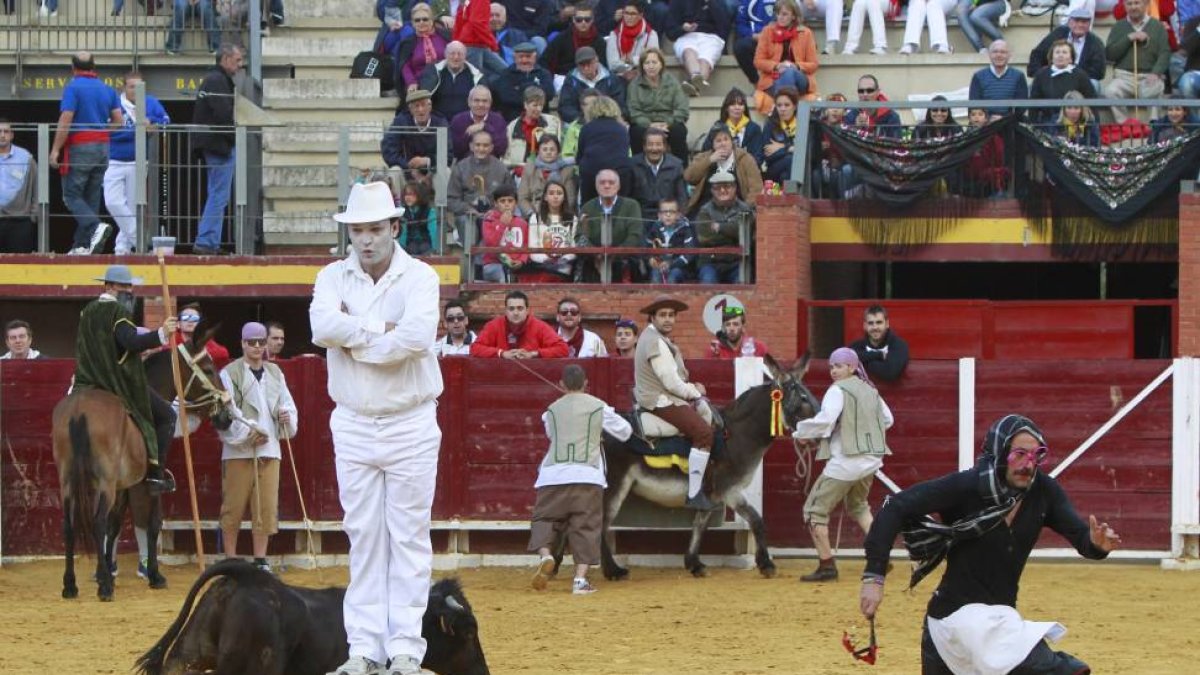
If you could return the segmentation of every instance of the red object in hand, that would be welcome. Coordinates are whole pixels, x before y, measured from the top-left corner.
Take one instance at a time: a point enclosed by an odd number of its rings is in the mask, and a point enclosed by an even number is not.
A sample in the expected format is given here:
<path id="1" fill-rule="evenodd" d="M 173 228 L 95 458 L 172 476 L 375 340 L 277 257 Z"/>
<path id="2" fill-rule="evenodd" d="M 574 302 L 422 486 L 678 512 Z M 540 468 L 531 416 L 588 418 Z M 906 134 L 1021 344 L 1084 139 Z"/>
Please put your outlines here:
<path id="1" fill-rule="evenodd" d="M 849 632 L 844 632 L 842 640 L 843 647 L 853 656 L 855 660 L 862 661 L 871 665 L 875 665 L 878 650 L 875 633 L 875 625 L 873 616 L 870 620 L 870 637 L 868 645 L 862 648 L 855 648 Z"/>

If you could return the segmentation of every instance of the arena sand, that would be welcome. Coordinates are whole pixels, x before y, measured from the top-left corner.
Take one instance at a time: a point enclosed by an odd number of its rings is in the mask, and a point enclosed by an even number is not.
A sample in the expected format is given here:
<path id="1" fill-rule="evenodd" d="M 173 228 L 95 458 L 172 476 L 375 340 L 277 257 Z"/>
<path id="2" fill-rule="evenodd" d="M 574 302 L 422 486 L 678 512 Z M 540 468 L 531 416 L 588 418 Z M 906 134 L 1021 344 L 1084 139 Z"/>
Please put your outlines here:
<path id="1" fill-rule="evenodd" d="M 708 579 L 693 579 L 681 570 L 632 569 L 632 579 L 616 584 L 597 579 L 598 594 L 577 598 L 569 593 L 569 580 L 557 580 L 543 593 L 528 589 L 529 569 L 463 570 L 458 574 L 479 619 L 482 640 L 493 674 L 853 673 L 919 674 L 919 622 L 938 573 L 912 594 L 904 594 L 904 565 L 891 577 L 877 626 L 880 648 L 878 664 L 873 668 L 853 661 L 839 643 L 844 628 L 858 626 L 865 641 L 865 624 L 857 610 L 859 561 L 844 561 L 841 581 L 822 585 L 801 584 L 796 578 L 811 569 L 812 561 L 781 561 L 781 577 L 765 581 L 752 571 L 714 570 Z M 1081 656 L 1099 674 L 1195 674 L 1196 645 L 1200 641 L 1199 574 L 1162 571 L 1148 564 L 1031 564 L 1025 574 L 1019 605 L 1026 618 L 1064 622 L 1070 632 L 1058 647 Z M 91 580 L 80 583 L 81 598 L 72 602 L 60 599 L 62 562 L 17 564 L 0 568 L 0 672 L 20 675 L 42 673 L 128 673 L 136 657 L 154 643 L 174 618 L 196 572 L 194 567 L 166 567 L 170 589 L 152 592 L 132 575 L 135 559 L 124 556 L 115 603 L 99 603 Z M 320 572 L 288 569 L 281 577 L 289 583 L 310 586 L 344 584 L 348 575 L 343 567 Z"/>

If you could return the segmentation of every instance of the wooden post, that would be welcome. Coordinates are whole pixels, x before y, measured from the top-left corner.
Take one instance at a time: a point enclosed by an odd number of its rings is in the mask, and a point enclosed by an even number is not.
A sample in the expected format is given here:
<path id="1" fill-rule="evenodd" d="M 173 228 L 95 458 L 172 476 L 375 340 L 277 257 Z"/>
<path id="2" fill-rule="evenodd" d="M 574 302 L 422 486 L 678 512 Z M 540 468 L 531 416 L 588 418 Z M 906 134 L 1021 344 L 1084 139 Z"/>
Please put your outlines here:
<path id="1" fill-rule="evenodd" d="M 205 568 L 205 555 L 203 547 L 195 479 L 190 442 L 190 431 L 186 407 L 186 393 L 183 387 L 178 352 L 174 343 L 174 334 L 169 334 L 168 339 L 173 378 L 179 404 L 179 420 L 183 433 L 186 467 L 190 496 L 190 502 L 196 546 L 197 561 L 201 574 Z M 160 250 L 158 257 L 164 308 L 164 312 L 171 312 L 171 302 L 164 255 Z"/>

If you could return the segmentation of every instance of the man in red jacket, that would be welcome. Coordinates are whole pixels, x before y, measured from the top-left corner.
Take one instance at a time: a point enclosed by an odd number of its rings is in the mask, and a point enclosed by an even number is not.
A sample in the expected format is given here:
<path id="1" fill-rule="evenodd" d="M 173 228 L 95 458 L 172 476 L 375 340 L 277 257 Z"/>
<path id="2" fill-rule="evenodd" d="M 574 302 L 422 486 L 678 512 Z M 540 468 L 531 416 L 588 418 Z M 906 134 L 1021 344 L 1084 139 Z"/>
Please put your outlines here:
<path id="1" fill-rule="evenodd" d="M 529 315 L 529 303 L 526 294 L 520 291 L 511 291 L 505 297 L 505 316 L 493 319 L 486 324 L 476 340 L 471 344 L 470 353 L 472 357 L 520 359 L 539 358 L 564 358 L 568 356 L 568 345 L 549 324 Z"/>
<path id="2" fill-rule="evenodd" d="M 469 62 L 492 77 L 498 75 L 508 68 L 507 64 L 497 53 L 499 46 L 495 35 L 490 27 L 491 11 L 490 0 L 461 0 L 456 13 L 452 37 L 467 47 Z"/>
<path id="3" fill-rule="evenodd" d="M 766 355 L 768 350 L 764 342 L 748 335 L 745 330 L 747 316 L 744 307 L 729 305 L 723 309 L 723 318 L 722 327 L 716 334 L 710 345 L 712 358 L 733 359 L 742 356 L 754 356 L 761 357 Z"/>

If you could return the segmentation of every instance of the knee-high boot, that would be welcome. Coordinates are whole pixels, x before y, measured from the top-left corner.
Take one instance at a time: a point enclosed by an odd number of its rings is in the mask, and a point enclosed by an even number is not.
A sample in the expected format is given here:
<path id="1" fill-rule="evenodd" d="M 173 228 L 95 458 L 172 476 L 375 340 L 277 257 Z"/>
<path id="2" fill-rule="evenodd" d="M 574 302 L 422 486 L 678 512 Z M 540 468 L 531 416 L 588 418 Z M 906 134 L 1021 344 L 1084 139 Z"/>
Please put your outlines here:
<path id="1" fill-rule="evenodd" d="M 688 459 L 689 468 L 688 475 L 688 486 L 686 506 L 692 509 L 706 511 L 715 509 L 719 507 L 709 499 L 703 492 L 703 482 L 710 455 L 709 451 L 696 448 L 691 448 Z"/>

